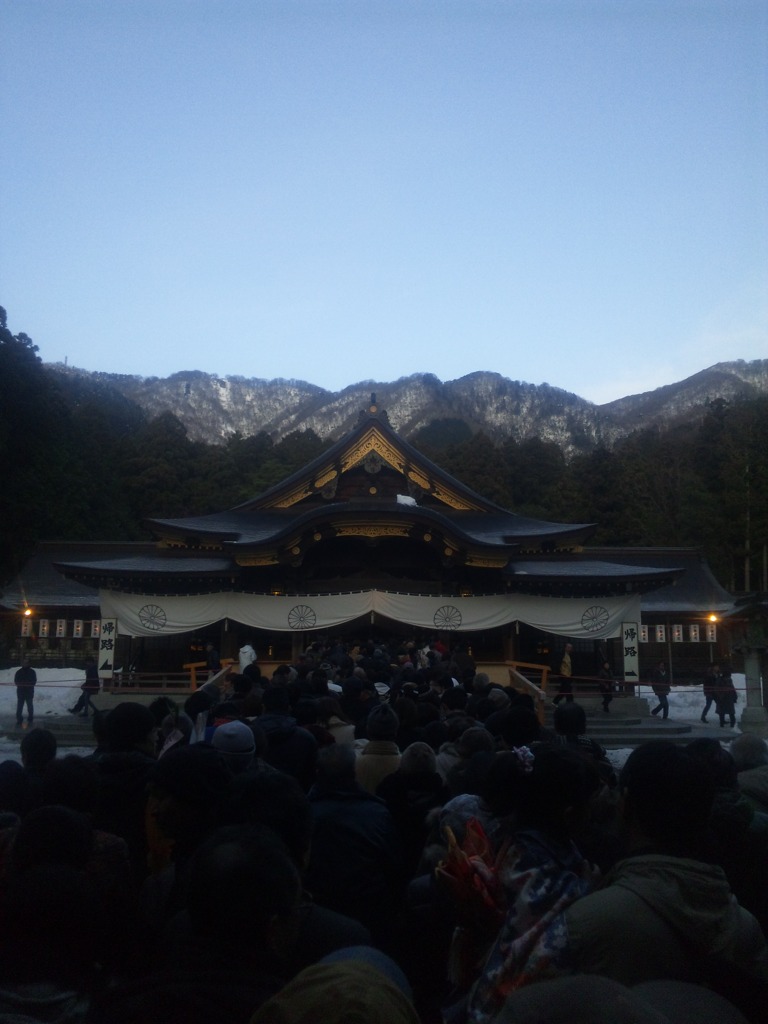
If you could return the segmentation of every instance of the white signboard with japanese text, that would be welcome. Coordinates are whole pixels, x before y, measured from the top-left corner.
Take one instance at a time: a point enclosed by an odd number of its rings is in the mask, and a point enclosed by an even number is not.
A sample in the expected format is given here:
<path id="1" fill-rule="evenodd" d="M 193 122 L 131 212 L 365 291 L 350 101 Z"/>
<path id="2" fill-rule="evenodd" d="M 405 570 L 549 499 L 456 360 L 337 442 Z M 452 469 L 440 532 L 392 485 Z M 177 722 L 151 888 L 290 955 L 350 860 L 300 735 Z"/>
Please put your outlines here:
<path id="1" fill-rule="evenodd" d="M 622 631 L 623 671 L 625 681 L 631 683 L 639 683 L 639 635 L 638 622 L 622 622 Z"/>
<path id="2" fill-rule="evenodd" d="M 98 670 L 100 677 L 112 677 L 114 670 L 114 660 L 118 631 L 118 624 L 116 618 L 101 619 L 100 626 L 99 643 L 97 660 L 98 664 Z"/>

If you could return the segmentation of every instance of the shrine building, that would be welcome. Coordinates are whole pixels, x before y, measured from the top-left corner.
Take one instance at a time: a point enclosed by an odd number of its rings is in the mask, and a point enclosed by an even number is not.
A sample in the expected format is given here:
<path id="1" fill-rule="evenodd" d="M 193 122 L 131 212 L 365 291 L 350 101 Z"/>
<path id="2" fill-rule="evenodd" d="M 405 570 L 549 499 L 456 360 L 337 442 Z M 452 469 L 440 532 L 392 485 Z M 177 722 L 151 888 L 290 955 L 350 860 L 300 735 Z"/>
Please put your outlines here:
<path id="1" fill-rule="evenodd" d="M 492 503 L 435 465 L 397 434 L 373 397 L 352 431 L 308 465 L 265 492 L 236 507 L 208 515 L 148 521 L 154 543 L 43 545 L 0 600 L 19 620 L 21 632 L 10 639 L 34 659 L 36 651 L 68 651 L 71 663 L 92 649 L 104 622 L 115 624 L 116 667 L 134 663 L 144 672 L 185 663 L 192 649 L 210 639 L 223 655 L 235 656 L 240 645 L 251 642 L 266 661 L 291 661 L 317 637 L 427 639 L 436 635 L 469 646 L 476 662 L 549 661 L 567 640 L 574 645 L 576 663 L 585 674 L 597 671 L 597 659 L 610 659 L 617 674 L 638 672 L 677 645 L 678 663 L 702 664 L 722 640 L 712 620 L 732 608 L 733 599 L 716 581 L 696 549 L 588 548 L 597 524 L 551 522 L 521 516 Z M 635 629 L 635 662 L 626 653 L 626 627 Z M 33 612 L 25 629 L 23 611 Z"/>

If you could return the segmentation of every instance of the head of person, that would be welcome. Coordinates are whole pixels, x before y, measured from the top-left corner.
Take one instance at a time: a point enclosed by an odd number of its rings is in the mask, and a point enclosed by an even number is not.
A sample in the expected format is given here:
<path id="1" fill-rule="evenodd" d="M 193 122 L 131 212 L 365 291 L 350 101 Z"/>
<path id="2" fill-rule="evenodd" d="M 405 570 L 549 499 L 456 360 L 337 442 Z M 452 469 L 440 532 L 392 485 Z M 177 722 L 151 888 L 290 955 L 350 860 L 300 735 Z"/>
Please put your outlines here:
<path id="1" fill-rule="evenodd" d="M 148 707 L 153 716 L 156 725 L 160 726 L 164 719 L 170 715 L 174 714 L 177 710 L 175 702 L 166 696 L 161 696 L 151 702 Z"/>
<path id="2" fill-rule="evenodd" d="M 768 743 L 762 737 L 749 733 L 743 733 L 731 741 L 729 748 L 738 772 L 768 765 Z"/>
<path id="3" fill-rule="evenodd" d="M 91 823 L 86 816 L 70 808 L 56 805 L 45 805 L 30 811 L 23 819 L 16 834 L 11 860 L 12 873 L 19 883 L 23 874 L 38 866 L 52 864 L 67 865 L 78 870 L 84 870 L 93 850 L 93 835 Z"/>
<path id="4" fill-rule="evenodd" d="M 585 709 L 574 701 L 556 705 L 553 717 L 553 724 L 556 732 L 563 736 L 577 736 L 584 735 L 587 730 L 587 722 Z"/>
<path id="5" fill-rule="evenodd" d="M 220 811 L 232 776 L 218 751 L 211 746 L 202 743 L 171 748 L 153 767 L 150 780 L 150 788 L 157 824 L 163 834 L 180 845 L 188 845 L 207 833 L 218 824 Z"/>
<path id="6" fill-rule="evenodd" d="M 170 714 L 166 715 L 160 723 L 158 738 L 158 747 L 162 747 L 165 741 L 169 739 L 173 734 L 177 735 L 179 743 L 188 743 L 192 735 L 194 728 L 194 723 L 188 714 L 182 711 L 175 710 Z"/>
<path id="7" fill-rule="evenodd" d="M 419 1024 L 420 1019 L 412 1003 L 409 985 L 396 964 L 380 954 L 377 958 L 368 947 L 353 947 L 348 950 L 342 950 L 303 970 L 255 1013 L 251 1024 L 306 1024 L 317 1021 L 327 1024 L 346 1024 L 363 1020 L 368 1024 Z"/>
<path id="8" fill-rule="evenodd" d="M 250 768 L 256 755 L 256 745 L 254 733 L 247 723 L 236 720 L 222 723 L 215 729 L 211 742 L 214 749 L 218 751 L 227 766 L 233 774 L 238 774 Z"/>
<path id="9" fill-rule="evenodd" d="M 399 728 L 399 722 L 396 712 L 387 704 L 381 704 L 372 709 L 366 719 L 366 731 L 369 740 L 380 741 L 392 741 L 396 739 Z"/>
<path id="10" fill-rule="evenodd" d="M 510 706 L 510 698 L 503 688 L 493 684 L 487 691 L 487 699 L 493 704 L 495 711 L 506 711 Z"/>
<path id="11" fill-rule="evenodd" d="M 280 839 L 271 829 L 256 824 L 242 824 L 218 829 L 198 847 L 189 865 L 187 908 L 193 929 L 207 943 L 213 944 L 235 962 L 252 962 L 255 956 L 261 964 L 276 958 L 278 962 L 288 955 L 298 935 L 301 886 L 298 868 Z"/>
<path id="12" fill-rule="evenodd" d="M 703 737 L 691 741 L 686 746 L 686 752 L 700 763 L 702 772 L 708 776 L 716 789 L 735 789 L 737 785 L 737 771 L 734 760 L 730 752 L 726 751 L 717 739 Z"/>
<path id="13" fill-rule="evenodd" d="M 519 751 L 507 750 L 493 754 L 480 787 L 480 793 L 494 817 L 505 818 L 518 813 L 522 805 L 532 766 L 532 761 Z"/>
<path id="14" fill-rule="evenodd" d="M 477 726 L 476 720 L 465 714 L 457 713 L 449 716 L 445 719 L 446 733 L 447 742 L 457 743 L 467 730 Z"/>
<path id="15" fill-rule="evenodd" d="M 263 693 L 262 700 L 264 712 L 268 714 L 276 714 L 289 715 L 291 710 L 289 694 L 287 687 L 281 685 L 275 686 L 274 685 L 267 688 Z"/>
<path id="16" fill-rule="evenodd" d="M 715 785 L 711 776 L 702 771 L 701 763 L 686 750 L 669 741 L 655 740 L 644 744 L 632 751 L 620 774 L 620 785 L 622 800 L 622 819 L 629 836 L 630 847 L 653 845 L 659 852 L 675 856 L 697 857 L 704 846 L 715 792 Z"/>
<path id="17" fill-rule="evenodd" d="M 316 768 L 316 785 L 321 788 L 342 788 L 357 787 L 355 770 L 356 762 L 355 750 L 351 744 L 333 744 L 319 749 Z"/>
<path id="18" fill-rule="evenodd" d="M 400 766 L 401 774 L 432 774 L 436 772 L 436 756 L 434 750 L 426 743 L 419 740 L 408 745 L 402 754 Z"/>
<path id="19" fill-rule="evenodd" d="M 495 746 L 494 739 L 490 732 L 485 727 L 473 725 L 465 729 L 461 734 L 456 745 L 459 756 L 464 759 L 469 759 L 478 752 L 492 752 Z"/>
<path id="20" fill-rule="evenodd" d="M 50 730 L 42 728 L 35 728 L 24 735 L 20 745 L 20 751 L 22 763 L 26 769 L 37 771 L 42 769 L 55 759 L 57 751 L 57 741 L 55 735 Z"/>
<path id="21" fill-rule="evenodd" d="M 472 681 L 472 687 L 475 692 L 483 692 L 489 688 L 490 684 L 490 678 L 488 674 L 484 672 L 476 672 Z"/>
<path id="22" fill-rule="evenodd" d="M 522 762 L 523 784 L 520 791 L 519 811 L 521 823 L 557 837 L 569 836 L 578 831 L 588 817 L 590 803 L 600 788 L 600 775 L 591 757 L 572 747 L 541 744 L 536 748 L 531 762 L 523 747 L 511 752 Z"/>
<path id="23" fill-rule="evenodd" d="M 501 738 L 508 749 L 532 744 L 539 739 L 541 732 L 541 727 L 535 711 L 527 702 L 520 702 L 516 701 L 506 714 L 501 729 Z M 563 706 L 559 704 L 557 710 Z"/>
<path id="24" fill-rule="evenodd" d="M 73 754 L 55 759 L 48 764 L 40 779 L 39 795 L 41 804 L 63 806 L 83 814 L 92 814 L 97 808 L 100 789 L 100 778 L 95 762 Z"/>
<path id="25" fill-rule="evenodd" d="M 309 855 L 313 823 L 310 800 L 295 778 L 279 771 L 260 771 L 238 775 L 228 789 L 222 813 L 222 824 L 230 825 L 243 824 L 253 824 L 270 828 L 282 841 L 296 865 L 303 871 Z"/>
<path id="26" fill-rule="evenodd" d="M 570 977 L 552 979 L 538 984 L 524 986 L 511 994 L 494 1020 L 494 1024 L 674 1024 L 701 1024 L 705 1021 L 716 1021 L 720 1024 L 746 1024 L 745 1018 L 730 1004 L 710 990 L 684 982 L 653 982 L 630 988 L 611 979 L 597 975 L 575 975 Z"/>
<path id="27" fill-rule="evenodd" d="M 466 708 L 468 700 L 468 695 L 465 689 L 460 686 L 452 686 L 442 692 L 441 703 L 444 709 L 448 711 L 462 711 Z"/>
<path id="28" fill-rule="evenodd" d="M 104 723 L 106 744 L 111 752 L 126 752 L 137 751 L 154 756 L 155 749 L 156 721 L 149 708 L 137 702 L 126 701 L 119 704 L 109 711 Z"/>
<path id="29" fill-rule="evenodd" d="M 317 711 L 318 721 L 326 726 L 333 717 L 343 722 L 345 718 L 343 710 L 337 698 L 329 696 L 323 696 L 318 699 L 317 704 Z"/>
<path id="30" fill-rule="evenodd" d="M 318 702 L 314 699 L 308 697 L 304 697 L 296 701 L 293 707 L 293 714 L 298 725 L 303 726 L 318 725 L 319 719 Z"/>
<path id="31" fill-rule="evenodd" d="M 262 674 L 261 669 L 256 662 L 252 662 L 245 666 L 243 670 L 242 677 L 247 680 L 251 687 L 255 687 L 262 683 Z"/>

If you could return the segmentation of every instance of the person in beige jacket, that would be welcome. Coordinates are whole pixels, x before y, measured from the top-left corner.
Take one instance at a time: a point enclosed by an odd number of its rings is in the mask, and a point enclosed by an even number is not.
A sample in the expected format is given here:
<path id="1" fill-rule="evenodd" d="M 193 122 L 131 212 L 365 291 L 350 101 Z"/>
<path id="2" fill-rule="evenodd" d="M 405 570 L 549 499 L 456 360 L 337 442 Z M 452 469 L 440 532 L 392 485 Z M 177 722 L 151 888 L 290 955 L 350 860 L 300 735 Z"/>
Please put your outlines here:
<path id="1" fill-rule="evenodd" d="M 357 782 L 369 793 L 374 794 L 379 784 L 384 778 L 393 773 L 400 767 L 401 755 L 395 739 L 400 725 L 397 715 L 388 705 L 383 704 L 375 707 L 369 714 L 366 721 L 366 731 L 369 742 L 358 752 L 355 769 Z"/>

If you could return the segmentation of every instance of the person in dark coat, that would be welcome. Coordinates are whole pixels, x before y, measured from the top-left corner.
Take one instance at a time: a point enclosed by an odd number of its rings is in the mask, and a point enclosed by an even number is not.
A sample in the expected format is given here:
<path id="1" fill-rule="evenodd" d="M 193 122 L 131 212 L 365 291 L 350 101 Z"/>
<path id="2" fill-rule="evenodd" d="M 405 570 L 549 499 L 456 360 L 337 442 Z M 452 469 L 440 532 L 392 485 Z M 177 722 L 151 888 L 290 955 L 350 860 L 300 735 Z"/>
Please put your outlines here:
<path id="1" fill-rule="evenodd" d="M 732 729 L 735 725 L 735 705 L 738 698 L 732 679 L 730 672 L 721 674 L 718 690 L 715 699 L 716 710 L 719 717 L 721 728 L 725 726 L 725 721 L 726 715 L 729 719 L 729 724 Z"/>
<path id="2" fill-rule="evenodd" d="M 299 726 L 291 711 L 287 688 L 280 686 L 273 686 L 265 690 L 263 697 L 264 713 L 257 719 L 267 737 L 268 747 L 263 759 L 270 765 L 295 777 L 306 791 L 312 785 L 318 752 L 317 740 L 310 732 Z"/>
<path id="3" fill-rule="evenodd" d="M 352 745 L 334 744 L 321 750 L 318 757 L 317 779 L 309 794 L 314 825 L 308 865 L 305 878 L 306 886 L 318 903 L 361 922 L 371 931 L 375 943 L 387 937 L 403 895 L 404 877 L 402 846 L 392 817 L 384 801 L 364 790 L 355 779 L 355 753 Z"/>
<path id="4" fill-rule="evenodd" d="M 213 644 L 209 642 L 206 645 L 206 664 L 210 678 L 221 670 L 221 664 L 219 652 L 216 649 Z"/>
<path id="5" fill-rule="evenodd" d="M 385 801 L 391 813 L 402 842 L 408 876 L 415 874 L 429 833 L 428 816 L 433 809 L 441 807 L 450 796 L 441 776 L 437 773 L 435 753 L 428 744 L 418 741 L 408 746 L 402 756 L 400 767 L 381 781 L 376 790 L 376 795 Z"/>
<path id="6" fill-rule="evenodd" d="M 719 663 L 714 663 L 708 667 L 705 675 L 703 685 L 703 692 L 705 700 L 705 705 L 700 718 L 703 723 L 707 722 L 707 714 L 715 700 L 721 684 L 722 678 Z"/>
<path id="7" fill-rule="evenodd" d="M 185 875 L 184 898 L 188 936 L 183 963 L 179 963 L 172 942 L 157 951 L 152 972 L 102 987 L 93 1020 L 113 1024 L 134 1024 L 138 1021 L 183 1021 L 187 1024 L 248 1024 L 256 1010 L 288 980 L 286 961 L 292 951 L 299 922 L 301 885 L 298 871 L 279 838 L 270 829 L 249 823 L 215 829 L 190 858 Z"/>
<path id="8" fill-rule="evenodd" d="M 651 677 L 651 684 L 653 691 L 659 702 L 656 708 L 652 710 L 651 715 L 656 716 L 661 710 L 663 719 L 667 720 L 669 713 L 669 707 L 668 696 L 671 691 L 667 674 L 665 662 L 661 660 L 654 670 Z"/>
<path id="9" fill-rule="evenodd" d="M 72 714 L 87 718 L 91 707 L 95 715 L 98 711 L 92 700 L 93 695 L 100 692 L 101 684 L 96 661 L 91 658 L 85 664 L 85 679 L 81 686 L 81 694 L 76 704 L 68 711 Z"/>
<path id="10" fill-rule="evenodd" d="M 29 659 L 24 659 L 21 666 L 15 674 L 14 679 L 17 695 L 16 725 L 22 727 L 24 707 L 26 703 L 28 726 L 32 725 L 34 718 L 34 690 L 37 680 L 36 672 L 31 666 Z"/>
<path id="11" fill-rule="evenodd" d="M 143 879 L 148 871 L 146 824 L 147 787 L 155 763 L 156 723 L 150 710 L 139 702 L 125 701 L 109 711 L 104 721 L 104 744 L 100 754 L 94 760 L 100 780 L 100 796 L 93 820 L 95 827 L 122 837 L 127 843 L 132 866 L 136 879 Z"/>
<path id="12" fill-rule="evenodd" d="M 609 706 L 613 699 L 613 692 L 614 682 L 610 664 L 608 661 L 604 661 L 598 673 L 599 687 L 604 712 L 610 712 Z"/>

